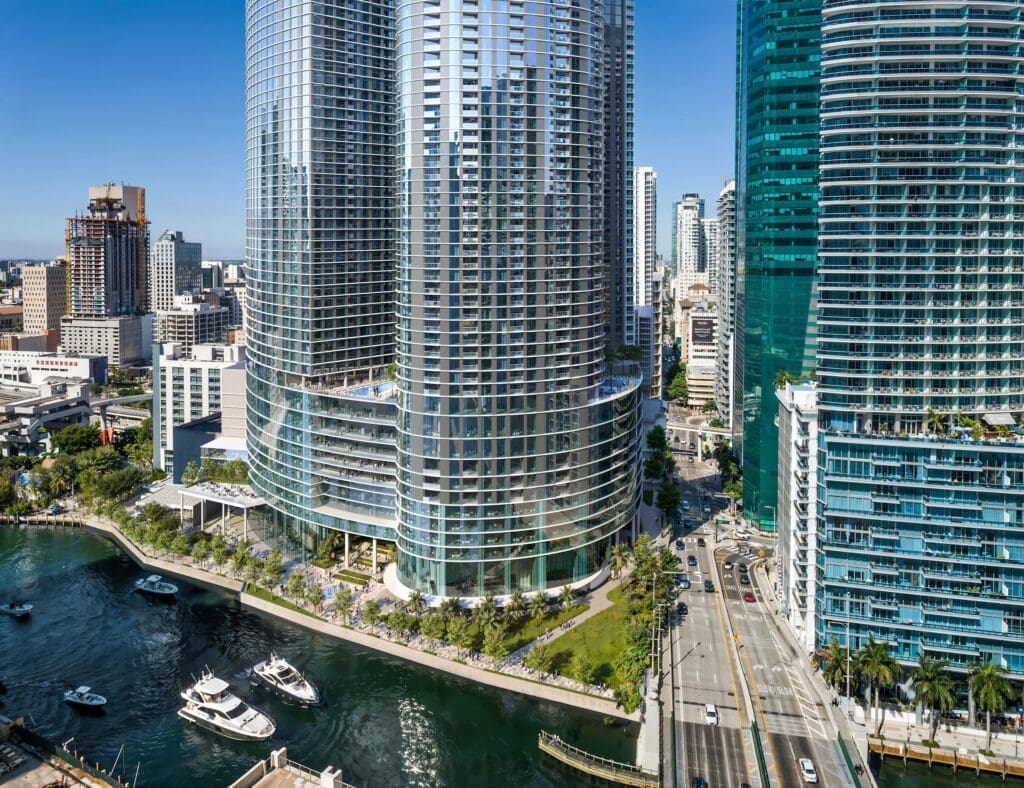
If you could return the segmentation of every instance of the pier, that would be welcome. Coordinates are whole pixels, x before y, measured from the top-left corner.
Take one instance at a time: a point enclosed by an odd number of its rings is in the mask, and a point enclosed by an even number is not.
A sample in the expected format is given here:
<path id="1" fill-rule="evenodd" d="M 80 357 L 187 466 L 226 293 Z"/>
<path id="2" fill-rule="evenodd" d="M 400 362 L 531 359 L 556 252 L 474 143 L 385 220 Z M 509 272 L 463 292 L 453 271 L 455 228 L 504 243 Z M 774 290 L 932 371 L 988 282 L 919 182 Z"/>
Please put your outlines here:
<path id="1" fill-rule="evenodd" d="M 996 775 L 1005 780 L 1009 777 L 1024 778 L 1024 761 L 961 753 L 954 749 L 932 748 L 921 745 L 892 742 L 870 735 L 868 741 L 869 752 L 878 755 L 883 761 L 887 758 L 900 758 L 904 763 L 909 760 L 928 764 L 930 768 L 934 764 L 951 767 L 954 773 L 960 770 Z"/>
<path id="2" fill-rule="evenodd" d="M 559 761 L 579 771 L 617 784 L 645 788 L 658 788 L 660 783 L 658 774 L 632 765 L 592 755 L 564 741 L 556 735 L 541 731 L 538 737 L 539 749 Z"/>
<path id="3" fill-rule="evenodd" d="M 328 766 L 323 771 L 318 772 L 288 760 L 287 748 L 281 748 L 272 752 L 269 758 L 260 761 L 229 786 L 229 788 L 355 788 L 342 780 L 341 771 Z"/>

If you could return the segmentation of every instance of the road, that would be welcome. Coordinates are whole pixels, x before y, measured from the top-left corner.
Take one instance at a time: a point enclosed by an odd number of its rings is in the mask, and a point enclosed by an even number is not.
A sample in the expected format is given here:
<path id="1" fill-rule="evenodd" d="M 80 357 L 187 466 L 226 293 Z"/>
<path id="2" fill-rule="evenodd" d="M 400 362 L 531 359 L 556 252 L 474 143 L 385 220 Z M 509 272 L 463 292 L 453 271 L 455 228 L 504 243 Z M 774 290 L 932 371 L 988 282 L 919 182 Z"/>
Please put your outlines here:
<path id="1" fill-rule="evenodd" d="M 769 762 L 769 776 L 774 786 L 798 786 L 803 783 L 798 764 L 799 758 L 810 758 L 816 766 L 820 785 L 831 787 L 853 785 L 835 741 L 825 708 L 794 662 L 797 658 L 780 640 L 769 619 L 770 613 L 760 600 L 750 602 L 743 600 L 746 591 L 758 596 L 753 586 L 740 583 L 742 575 L 738 568 L 739 562 L 750 562 L 751 558 L 738 555 L 733 549 L 722 548 L 714 553 L 728 612 L 738 639 L 739 657 L 751 694 Z M 725 562 L 733 562 L 733 569 L 724 569 Z M 748 571 L 764 571 L 759 564 Z"/>

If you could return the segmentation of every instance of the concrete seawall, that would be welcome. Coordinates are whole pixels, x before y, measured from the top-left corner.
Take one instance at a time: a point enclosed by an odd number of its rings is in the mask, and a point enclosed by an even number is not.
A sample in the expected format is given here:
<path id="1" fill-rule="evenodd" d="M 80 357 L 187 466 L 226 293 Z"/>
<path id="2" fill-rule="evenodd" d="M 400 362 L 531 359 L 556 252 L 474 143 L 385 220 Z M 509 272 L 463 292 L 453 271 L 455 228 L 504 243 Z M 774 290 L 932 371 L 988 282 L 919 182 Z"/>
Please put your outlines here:
<path id="1" fill-rule="evenodd" d="M 640 712 L 628 714 L 609 700 L 449 660 L 397 643 L 325 621 L 317 617 L 294 611 L 246 593 L 244 583 L 202 569 L 164 560 L 146 555 L 114 526 L 92 519 L 87 519 L 82 522 L 86 530 L 111 540 L 140 566 L 157 573 L 178 578 L 206 589 L 224 591 L 235 597 L 246 607 L 316 632 L 460 678 L 494 688 L 622 720 L 640 721 Z"/>

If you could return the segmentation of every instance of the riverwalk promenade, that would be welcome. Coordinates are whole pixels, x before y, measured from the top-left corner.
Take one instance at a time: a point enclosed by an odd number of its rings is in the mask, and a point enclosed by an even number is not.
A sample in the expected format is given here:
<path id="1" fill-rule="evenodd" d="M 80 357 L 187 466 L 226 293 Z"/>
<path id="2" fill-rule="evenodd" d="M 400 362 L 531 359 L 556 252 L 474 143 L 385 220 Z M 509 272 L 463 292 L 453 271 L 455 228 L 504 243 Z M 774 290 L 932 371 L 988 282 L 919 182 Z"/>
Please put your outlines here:
<path id="1" fill-rule="evenodd" d="M 566 686 L 580 683 L 561 677 L 550 677 L 562 686 L 543 681 L 516 659 L 497 660 L 420 636 L 411 637 L 393 634 L 384 627 L 364 624 L 353 627 L 328 621 L 305 609 L 293 609 L 247 593 L 243 581 L 216 573 L 197 565 L 189 558 L 174 560 L 152 554 L 128 538 L 109 519 L 79 511 L 74 514 L 84 528 L 114 542 L 138 565 L 152 572 L 180 578 L 203 588 L 224 591 L 235 597 L 246 607 L 316 632 L 469 681 L 541 700 L 557 703 L 608 717 L 631 721 L 640 721 L 640 712 L 626 713 L 609 697 L 610 691 L 594 687 L 591 692 Z M 582 620 L 609 606 L 606 593 L 615 585 L 606 584 L 596 591 L 590 608 L 572 621 Z"/>

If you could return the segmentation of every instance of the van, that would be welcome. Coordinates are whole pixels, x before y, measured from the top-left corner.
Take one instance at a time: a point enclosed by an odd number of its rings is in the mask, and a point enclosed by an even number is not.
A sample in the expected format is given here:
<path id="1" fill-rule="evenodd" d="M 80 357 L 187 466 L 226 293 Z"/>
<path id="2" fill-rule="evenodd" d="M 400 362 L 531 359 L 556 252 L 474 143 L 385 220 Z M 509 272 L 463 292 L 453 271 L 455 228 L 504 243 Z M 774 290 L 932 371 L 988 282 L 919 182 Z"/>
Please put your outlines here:
<path id="1" fill-rule="evenodd" d="M 707 725 L 717 725 L 719 721 L 716 706 L 710 703 L 705 705 L 705 721 Z"/>

